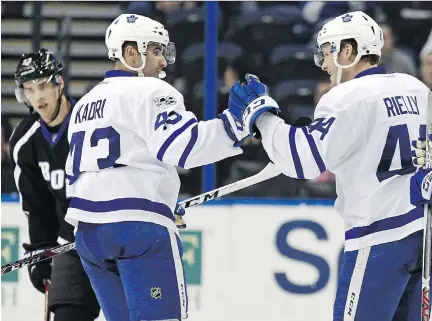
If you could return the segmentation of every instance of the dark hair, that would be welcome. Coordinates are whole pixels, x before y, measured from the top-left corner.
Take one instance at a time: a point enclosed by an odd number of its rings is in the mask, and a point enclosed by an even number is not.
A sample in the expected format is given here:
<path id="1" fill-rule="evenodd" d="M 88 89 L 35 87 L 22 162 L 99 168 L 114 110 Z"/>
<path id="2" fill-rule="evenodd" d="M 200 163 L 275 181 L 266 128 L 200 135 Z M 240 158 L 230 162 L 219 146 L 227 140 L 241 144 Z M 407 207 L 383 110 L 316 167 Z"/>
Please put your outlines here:
<path id="1" fill-rule="evenodd" d="M 365 55 L 361 57 L 360 61 L 368 62 L 369 63 L 372 65 L 378 65 L 381 61 L 381 60 L 380 56 L 373 54 L 369 54 L 371 55 Z M 342 40 L 341 43 L 341 50 L 348 44 L 350 44 L 353 48 L 354 54 L 357 54 L 358 52 L 358 45 L 355 39 L 351 38 L 350 39 Z"/>
<path id="2" fill-rule="evenodd" d="M 124 56 L 125 52 L 127 46 L 131 46 L 138 51 L 138 47 L 136 42 L 134 41 L 125 41 L 122 45 L 122 56 Z M 115 58 L 115 63 L 119 62 L 121 61 L 117 58 Z"/>

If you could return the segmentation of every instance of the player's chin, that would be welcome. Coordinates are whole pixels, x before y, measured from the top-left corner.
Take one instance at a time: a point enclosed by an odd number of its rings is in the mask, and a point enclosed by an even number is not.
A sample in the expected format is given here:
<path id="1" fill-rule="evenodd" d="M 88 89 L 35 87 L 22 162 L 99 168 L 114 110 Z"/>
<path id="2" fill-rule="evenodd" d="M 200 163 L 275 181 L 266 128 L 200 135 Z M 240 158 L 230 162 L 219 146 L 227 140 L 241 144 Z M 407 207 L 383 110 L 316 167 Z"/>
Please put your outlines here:
<path id="1" fill-rule="evenodd" d="M 146 77 L 150 77 L 157 78 L 158 76 L 158 71 L 156 70 L 143 70 L 143 72 L 145 76 Z"/>
<path id="2" fill-rule="evenodd" d="M 39 114 L 42 119 L 45 123 L 48 123 L 52 121 L 55 113 L 55 111 L 38 111 Z"/>

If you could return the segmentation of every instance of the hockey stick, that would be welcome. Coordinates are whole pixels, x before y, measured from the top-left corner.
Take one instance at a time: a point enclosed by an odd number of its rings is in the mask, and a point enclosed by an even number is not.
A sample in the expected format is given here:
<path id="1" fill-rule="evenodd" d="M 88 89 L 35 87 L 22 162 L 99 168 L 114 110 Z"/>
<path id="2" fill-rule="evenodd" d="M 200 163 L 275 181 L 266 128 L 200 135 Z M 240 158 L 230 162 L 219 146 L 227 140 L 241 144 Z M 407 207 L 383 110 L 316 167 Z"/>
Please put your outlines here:
<path id="1" fill-rule="evenodd" d="M 270 162 L 265 168 L 258 173 L 252 176 L 224 186 L 213 190 L 188 199 L 180 203 L 184 208 L 187 208 L 201 204 L 210 200 L 218 198 L 222 196 L 230 194 L 237 191 L 259 183 L 275 177 L 281 174 L 281 172 L 277 170 L 273 163 Z"/>
<path id="2" fill-rule="evenodd" d="M 421 321 L 430 321 L 430 284 L 431 262 L 431 257 L 432 243 L 431 237 L 432 209 L 426 204 L 424 207 L 424 223 L 423 250 L 422 273 L 422 285 L 421 308 Z M 432 150 L 430 150 L 429 141 L 429 137 L 432 132 L 432 92 L 429 92 L 428 100 L 427 113 L 426 142 L 426 168 L 432 168 Z"/>
<path id="3" fill-rule="evenodd" d="M 43 282 L 44 282 L 45 292 L 45 306 L 44 317 L 44 321 L 50 321 L 51 319 L 51 315 L 49 309 L 48 300 L 50 285 L 50 281 L 46 279 L 44 279 Z"/>
<path id="4" fill-rule="evenodd" d="M 185 200 L 179 203 L 184 209 L 189 208 L 237 191 L 259 183 L 278 176 L 281 172 L 277 170 L 273 163 L 269 163 L 262 171 L 252 176 L 216 189 L 212 190 L 191 198 Z M 23 267 L 29 266 L 69 251 L 75 249 L 75 242 L 73 242 L 48 249 L 29 257 L 10 263 L 1 267 L 1 275 L 5 274 Z"/>

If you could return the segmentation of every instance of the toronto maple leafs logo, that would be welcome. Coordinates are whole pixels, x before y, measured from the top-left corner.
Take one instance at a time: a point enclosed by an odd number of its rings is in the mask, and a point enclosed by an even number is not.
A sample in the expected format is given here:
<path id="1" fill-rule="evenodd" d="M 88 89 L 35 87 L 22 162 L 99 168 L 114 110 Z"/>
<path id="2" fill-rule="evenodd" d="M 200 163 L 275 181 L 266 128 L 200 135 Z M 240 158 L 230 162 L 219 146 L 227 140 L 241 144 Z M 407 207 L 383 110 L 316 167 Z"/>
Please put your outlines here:
<path id="1" fill-rule="evenodd" d="M 127 17 L 127 22 L 130 23 L 135 23 L 135 22 L 138 18 L 137 16 L 133 15 Z"/>
<path id="2" fill-rule="evenodd" d="M 349 22 L 351 21 L 353 16 L 347 13 L 346 15 L 342 17 L 343 22 Z"/>

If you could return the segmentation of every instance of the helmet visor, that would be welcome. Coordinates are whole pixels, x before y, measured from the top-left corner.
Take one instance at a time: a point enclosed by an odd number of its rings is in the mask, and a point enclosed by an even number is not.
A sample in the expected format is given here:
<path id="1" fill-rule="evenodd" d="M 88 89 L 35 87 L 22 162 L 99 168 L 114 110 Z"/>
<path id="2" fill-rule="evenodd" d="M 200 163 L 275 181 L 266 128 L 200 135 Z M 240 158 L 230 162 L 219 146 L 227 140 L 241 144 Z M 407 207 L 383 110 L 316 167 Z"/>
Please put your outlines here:
<path id="1" fill-rule="evenodd" d="M 164 53 L 164 57 L 167 63 L 167 64 L 171 64 L 175 63 L 176 57 L 176 50 L 175 43 L 173 42 L 169 42 L 166 47 Z"/>
<path id="2" fill-rule="evenodd" d="M 316 43 L 313 49 L 313 52 L 315 65 L 321 68 L 324 62 L 324 56 L 323 52 L 322 47 L 317 44 L 319 43 Z"/>

